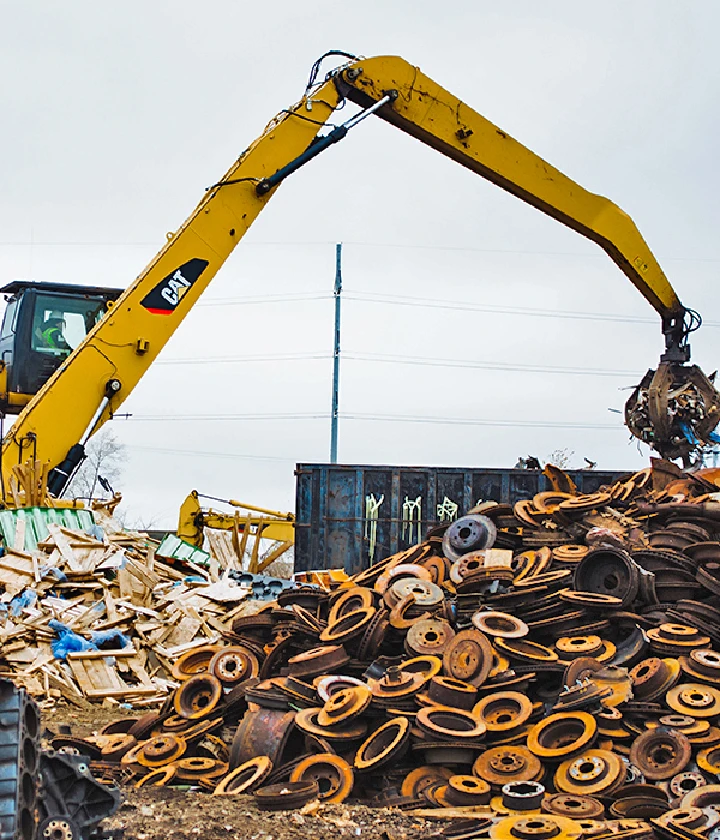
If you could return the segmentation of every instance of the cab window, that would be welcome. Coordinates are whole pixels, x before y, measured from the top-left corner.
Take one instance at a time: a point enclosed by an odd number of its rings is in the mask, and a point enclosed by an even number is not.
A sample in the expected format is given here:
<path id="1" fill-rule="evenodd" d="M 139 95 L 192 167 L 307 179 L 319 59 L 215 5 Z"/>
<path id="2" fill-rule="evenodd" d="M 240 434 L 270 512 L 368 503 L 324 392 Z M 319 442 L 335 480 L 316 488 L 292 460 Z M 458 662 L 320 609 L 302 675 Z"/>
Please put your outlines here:
<path id="1" fill-rule="evenodd" d="M 83 298 L 77 299 L 52 295 L 38 294 L 36 299 L 32 335 L 32 348 L 39 352 L 57 355 L 67 355 L 81 343 L 87 334 L 101 318 L 104 312 L 104 304 L 100 301 Z"/>
<path id="2" fill-rule="evenodd" d="M 14 298 L 9 301 L 6 306 L 2 323 L 2 327 L 0 330 L 0 338 L 3 339 L 10 337 L 15 333 L 15 322 L 18 306 L 18 299 Z"/>

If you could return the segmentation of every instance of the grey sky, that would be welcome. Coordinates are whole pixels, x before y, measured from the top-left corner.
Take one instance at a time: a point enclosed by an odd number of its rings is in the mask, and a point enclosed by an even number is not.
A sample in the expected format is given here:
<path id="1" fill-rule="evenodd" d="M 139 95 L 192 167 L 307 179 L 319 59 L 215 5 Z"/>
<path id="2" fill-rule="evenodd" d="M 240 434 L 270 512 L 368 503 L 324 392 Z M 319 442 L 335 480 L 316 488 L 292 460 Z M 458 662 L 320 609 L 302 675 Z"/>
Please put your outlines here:
<path id="1" fill-rule="evenodd" d="M 204 193 L 276 112 L 300 97 L 313 59 L 328 49 L 401 55 L 587 188 L 610 197 L 633 217 L 685 303 L 720 325 L 715 280 L 720 269 L 717 146 L 720 77 L 716 45 L 720 8 L 716 2 L 456 2 L 272 3 L 194 2 L 0 2 L 0 114 L 0 277 L 126 285 L 162 246 L 165 232 L 178 227 Z M 331 299 L 238 305 L 227 301 L 254 295 L 330 294 L 334 271 L 334 242 L 345 241 L 344 283 L 348 296 L 442 297 L 452 304 L 608 313 L 650 319 L 650 323 L 559 319 L 347 300 L 343 312 L 343 350 L 349 355 L 387 355 L 620 371 L 615 377 L 391 364 L 347 359 L 342 366 L 341 411 L 347 415 L 401 415 L 589 425 L 609 428 L 508 427 L 344 420 L 340 428 L 340 459 L 349 462 L 511 466 L 521 453 L 542 457 L 565 446 L 610 468 L 637 468 L 647 462 L 608 408 L 622 408 L 627 388 L 658 358 L 662 338 L 650 307 L 598 247 L 378 120 L 368 120 L 345 140 L 283 185 L 126 405 L 135 418 L 112 424 L 130 452 L 123 488 L 131 512 L 170 526 L 181 498 L 191 489 L 289 509 L 293 504 L 293 462 L 328 459 L 328 420 L 141 419 L 162 416 L 325 414 L 330 410 L 330 359 L 174 364 L 172 360 L 300 354 L 329 355 L 333 343 Z M 710 373 L 717 363 L 720 328 L 710 323 L 693 340 L 693 359 Z"/>

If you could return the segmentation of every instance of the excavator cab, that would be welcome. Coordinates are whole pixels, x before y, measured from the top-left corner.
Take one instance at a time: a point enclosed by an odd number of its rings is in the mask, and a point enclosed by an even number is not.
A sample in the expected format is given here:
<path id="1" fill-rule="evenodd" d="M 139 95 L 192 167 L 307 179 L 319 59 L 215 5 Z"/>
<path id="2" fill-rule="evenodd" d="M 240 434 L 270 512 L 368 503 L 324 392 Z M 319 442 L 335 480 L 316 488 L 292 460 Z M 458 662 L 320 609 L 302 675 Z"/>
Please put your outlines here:
<path id="1" fill-rule="evenodd" d="M 5 296 L 6 306 L 0 329 L 0 413 L 17 415 L 92 329 L 122 292 L 122 289 L 45 282 L 13 281 L 0 289 Z"/>

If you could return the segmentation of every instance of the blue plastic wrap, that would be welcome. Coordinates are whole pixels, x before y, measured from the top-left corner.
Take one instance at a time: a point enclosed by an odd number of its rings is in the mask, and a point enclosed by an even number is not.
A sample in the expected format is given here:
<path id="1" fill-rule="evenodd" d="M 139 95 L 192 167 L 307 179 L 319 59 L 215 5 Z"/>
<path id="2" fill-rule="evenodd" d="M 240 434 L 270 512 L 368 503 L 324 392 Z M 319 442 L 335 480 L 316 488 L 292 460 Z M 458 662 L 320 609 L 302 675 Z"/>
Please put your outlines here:
<path id="1" fill-rule="evenodd" d="M 37 595 L 35 591 L 31 589 L 26 589 L 10 601 L 10 612 L 13 617 L 19 617 L 23 609 L 31 606 L 37 601 Z"/>
<path id="2" fill-rule="evenodd" d="M 51 645 L 53 653 L 56 659 L 64 660 L 69 652 L 78 652 L 90 650 L 97 650 L 97 645 L 85 639 L 72 631 L 68 626 L 56 619 L 52 619 L 48 623 L 49 628 L 53 630 L 58 634 L 58 638 L 52 641 Z"/>

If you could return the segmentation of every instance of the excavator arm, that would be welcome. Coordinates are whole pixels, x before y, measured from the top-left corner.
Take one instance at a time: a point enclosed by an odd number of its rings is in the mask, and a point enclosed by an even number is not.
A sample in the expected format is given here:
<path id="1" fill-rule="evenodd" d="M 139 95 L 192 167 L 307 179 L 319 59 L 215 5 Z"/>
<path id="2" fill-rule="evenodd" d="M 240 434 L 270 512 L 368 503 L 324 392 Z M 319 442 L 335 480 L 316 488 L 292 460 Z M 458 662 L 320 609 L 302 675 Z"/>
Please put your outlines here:
<path id="1" fill-rule="evenodd" d="M 632 220 L 609 200 L 588 192 L 398 56 L 352 60 L 317 84 L 310 84 L 300 102 L 277 115 L 217 183 L 210 187 L 192 214 L 177 231 L 169 234 L 162 250 L 28 404 L 2 443 L 2 472 L 7 482 L 13 465 L 29 455 L 54 465 L 49 489 L 58 496 L 84 455 L 84 443 L 118 410 L 283 180 L 341 138 L 371 112 L 601 245 L 660 315 L 668 349 L 664 364 L 676 367 L 688 358 L 686 311 Z M 324 135 L 320 133 L 339 105 L 349 99 L 365 110 Z"/>

